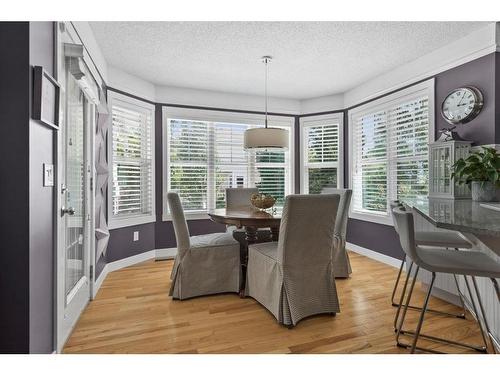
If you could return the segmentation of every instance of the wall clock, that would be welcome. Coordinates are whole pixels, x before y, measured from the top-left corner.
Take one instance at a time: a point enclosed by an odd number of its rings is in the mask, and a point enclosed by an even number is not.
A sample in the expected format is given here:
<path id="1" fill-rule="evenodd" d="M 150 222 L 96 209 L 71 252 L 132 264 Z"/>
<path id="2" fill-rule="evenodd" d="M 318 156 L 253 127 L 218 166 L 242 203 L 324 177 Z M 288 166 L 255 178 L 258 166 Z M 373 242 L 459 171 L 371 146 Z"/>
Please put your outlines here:
<path id="1" fill-rule="evenodd" d="M 479 114 L 483 106 L 483 96 L 480 90 L 471 86 L 465 86 L 454 90 L 449 93 L 444 100 L 441 107 L 441 114 L 446 121 L 451 124 L 463 124 L 469 122 Z"/>

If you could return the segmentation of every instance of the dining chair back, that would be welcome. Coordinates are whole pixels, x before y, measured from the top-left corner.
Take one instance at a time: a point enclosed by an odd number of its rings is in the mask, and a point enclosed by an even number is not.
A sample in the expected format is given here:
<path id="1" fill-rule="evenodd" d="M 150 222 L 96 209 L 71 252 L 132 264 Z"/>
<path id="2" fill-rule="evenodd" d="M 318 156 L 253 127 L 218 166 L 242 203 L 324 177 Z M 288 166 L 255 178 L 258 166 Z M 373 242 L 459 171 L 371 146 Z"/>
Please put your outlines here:
<path id="1" fill-rule="evenodd" d="M 258 188 L 226 188 L 226 208 L 247 207 L 252 207 L 250 199 L 252 195 L 258 193 Z"/>

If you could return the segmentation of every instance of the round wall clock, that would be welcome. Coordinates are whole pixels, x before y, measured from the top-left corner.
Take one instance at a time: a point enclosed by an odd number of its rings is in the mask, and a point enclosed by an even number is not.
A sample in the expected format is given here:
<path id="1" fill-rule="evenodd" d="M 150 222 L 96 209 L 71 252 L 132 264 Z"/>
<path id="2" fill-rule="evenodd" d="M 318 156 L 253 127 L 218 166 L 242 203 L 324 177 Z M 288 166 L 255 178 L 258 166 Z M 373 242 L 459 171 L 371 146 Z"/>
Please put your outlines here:
<path id="1" fill-rule="evenodd" d="M 483 106 L 483 96 L 480 90 L 471 86 L 458 88 L 449 93 L 442 103 L 441 110 L 441 114 L 448 123 L 453 124 L 463 124 L 468 122 L 475 118 L 480 112 Z"/>

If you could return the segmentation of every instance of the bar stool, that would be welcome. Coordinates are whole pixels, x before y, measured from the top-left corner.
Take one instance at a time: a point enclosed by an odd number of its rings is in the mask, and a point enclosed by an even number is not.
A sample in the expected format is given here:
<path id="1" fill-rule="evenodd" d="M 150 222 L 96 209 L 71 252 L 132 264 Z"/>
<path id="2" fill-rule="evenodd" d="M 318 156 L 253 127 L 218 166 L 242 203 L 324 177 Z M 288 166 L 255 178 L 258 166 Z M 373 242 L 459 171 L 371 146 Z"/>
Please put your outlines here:
<path id="1" fill-rule="evenodd" d="M 468 249 L 472 248 L 472 244 L 463 238 L 456 232 L 442 232 L 420 231 L 415 231 L 415 239 L 417 244 L 423 246 L 448 248 L 463 249 Z M 391 296 L 391 302 L 393 307 L 399 307 L 394 320 L 394 327 L 396 330 L 396 324 L 401 308 L 401 304 L 394 301 L 394 299 L 399 283 L 406 259 L 406 255 L 402 260 L 401 264 Z M 464 312 L 460 314 L 454 314 L 432 309 L 428 309 L 429 312 L 465 319 L 465 311 L 466 311 L 463 294 L 461 292 L 456 275 L 453 275 L 458 292 L 461 304 Z M 399 207 L 404 208 L 401 202 L 397 201 L 390 201 L 391 215 L 394 208 Z M 405 294 L 411 273 L 412 272 L 408 272 L 403 288 L 402 295 Z M 397 223 L 392 214 L 395 231 L 399 234 Z M 409 306 L 410 309 L 421 310 L 421 307 Z"/>
<path id="2" fill-rule="evenodd" d="M 481 347 L 465 343 L 444 339 L 439 337 L 421 334 L 421 330 L 434 284 L 436 273 L 452 274 L 474 277 L 489 277 L 495 288 L 499 301 L 500 299 L 500 291 L 496 278 L 500 278 L 500 265 L 485 254 L 473 251 L 468 252 L 456 251 L 439 248 L 424 248 L 416 242 L 413 218 L 413 214 L 397 206 L 393 211 L 394 218 L 397 223 L 401 245 L 406 255 L 411 260 L 410 271 L 413 264 L 417 265 L 416 272 L 410 287 L 403 310 L 401 319 L 398 324 L 396 340 L 398 346 L 412 349 L 411 353 L 420 350 L 433 353 L 440 353 L 434 350 L 418 347 L 417 343 L 420 336 L 430 340 L 442 343 L 460 346 L 482 352 L 487 352 L 486 336 L 482 326 L 480 316 L 475 305 L 473 295 L 470 295 L 472 304 L 475 311 L 485 346 Z M 415 332 L 403 330 L 403 326 L 417 277 L 420 267 L 432 273 L 432 276 L 421 312 Z M 413 336 L 413 341 L 411 345 L 400 342 L 401 334 Z M 487 330 L 489 331 L 487 320 L 482 307 L 482 316 Z M 481 298 L 476 287 L 476 296 L 478 303 L 482 306 Z"/>

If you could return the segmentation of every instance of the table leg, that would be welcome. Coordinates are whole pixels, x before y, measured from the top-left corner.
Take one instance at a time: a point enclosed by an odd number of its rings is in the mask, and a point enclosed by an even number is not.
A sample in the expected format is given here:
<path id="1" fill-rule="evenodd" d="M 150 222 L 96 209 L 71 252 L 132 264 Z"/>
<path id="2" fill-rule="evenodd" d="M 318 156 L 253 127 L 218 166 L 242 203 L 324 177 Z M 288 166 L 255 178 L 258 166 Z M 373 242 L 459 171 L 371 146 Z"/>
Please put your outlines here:
<path id="1" fill-rule="evenodd" d="M 279 238 L 279 227 L 271 227 L 271 237 L 272 241 L 273 241 L 277 242 Z"/>
<path id="2" fill-rule="evenodd" d="M 247 242 L 247 244 L 251 244 L 256 242 L 257 240 L 257 228 L 248 226 L 246 228 L 246 236 L 245 238 Z"/>
<path id="3" fill-rule="evenodd" d="M 248 259 L 248 245 L 257 242 L 257 228 L 249 226 L 245 227 L 246 231 L 245 237 L 246 243 L 243 250 L 244 250 L 241 256 L 242 278 L 240 288 L 240 298 L 245 298 L 245 290 L 246 278 Z"/>

